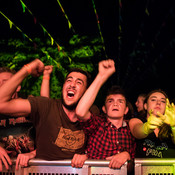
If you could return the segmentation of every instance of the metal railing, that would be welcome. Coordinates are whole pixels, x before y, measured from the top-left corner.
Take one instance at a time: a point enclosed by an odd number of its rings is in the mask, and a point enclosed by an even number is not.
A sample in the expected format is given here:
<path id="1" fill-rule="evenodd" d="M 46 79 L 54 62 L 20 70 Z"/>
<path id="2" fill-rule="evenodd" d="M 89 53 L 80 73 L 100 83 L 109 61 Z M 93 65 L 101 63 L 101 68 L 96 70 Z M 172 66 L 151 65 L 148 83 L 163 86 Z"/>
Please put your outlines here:
<path id="1" fill-rule="evenodd" d="M 24 168 L 20 167 L 18 171 L 16 169 L 15 171 L 15 166 L 16 160 L 12 160 L 12 165 L 10 169 L 7 171 L 3 166 L 3 170 L 0 174 L 1 175 L 127 175 L 127 163 L 123 165 L 120 169 L 111 169 L 108 167 L 109 163 L 109 161 L 101 160 L 86 160 L 82 168 L 73 168 L 71 165 L 71 160 L 48 161 L 37 159 L 33 159 L 29 161 L 29 166 Z"/>
<path id="2" fill-rule="evenodd" d="M 145 159 L 141 158 L 136 158 L 135 161 L 135 175 L 175 175 L 175 158 L 149 158 Z"/>

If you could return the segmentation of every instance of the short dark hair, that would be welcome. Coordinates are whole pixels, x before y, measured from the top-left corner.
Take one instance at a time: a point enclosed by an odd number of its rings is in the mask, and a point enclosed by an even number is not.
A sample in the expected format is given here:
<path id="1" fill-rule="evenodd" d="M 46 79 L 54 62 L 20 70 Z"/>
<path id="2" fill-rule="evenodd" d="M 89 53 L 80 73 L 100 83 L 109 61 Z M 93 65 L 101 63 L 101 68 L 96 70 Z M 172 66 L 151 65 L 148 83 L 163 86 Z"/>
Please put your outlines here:
<path id="1" fill-rule="evenodd" d="M 124 90 L 124 88 L 123 90 L 120 86 L 114 85 L 109 89 L 108 88 L 108 92 L 107 90 L 105 101 L 106 99 L 109 95 L 121 94 L 119 95 L 121 95 L 125 98 L 126 102 L 126 106 L 128 106 L 128 100 L 126 96 L 126 94 Z"/>
<path id="2" fill-rule="evenodd" d="M 147 96 L 147 94 L 143 93 L 142 93 L 137 96 L 140 97 L 146 98 Z"/>
<path id="3" fill-rule="evenodd" d="M 66 80 L 68 76 L 71 72 L 78 72 L 84 74 L 87 78 L 87 89 L 90 85 L 91 81 L 91 74 L 89 72 L 79 68 L 71 68 L 68 72 L 66 76 Z"/>
<path id="4" fill-rule="evenodd" d="M 16 73 L 16 71 L 7 67 L 0 67 L 0 73 L 8 72 L 14 74 Z"/>

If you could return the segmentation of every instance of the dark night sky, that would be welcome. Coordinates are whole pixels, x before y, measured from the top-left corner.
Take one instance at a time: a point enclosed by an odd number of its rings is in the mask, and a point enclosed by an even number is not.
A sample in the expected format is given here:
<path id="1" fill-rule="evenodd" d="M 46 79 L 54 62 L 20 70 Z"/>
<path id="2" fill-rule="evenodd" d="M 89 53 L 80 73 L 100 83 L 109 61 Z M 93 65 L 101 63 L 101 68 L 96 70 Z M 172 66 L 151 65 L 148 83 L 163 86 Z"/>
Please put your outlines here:
<path id="1" fill-rule="evenodd" d="M 174 0 L 121 0 L 121 4 L 115 0 L 104 1 L 100 0 L 94 0 L 100 23 L 102 33 L 104 38 L 106 51 L 108 57 L 114 59 L 116 63 L 116 74 L 112 77 L 113 84 L 118 84 L 125 88 L 130 95 L 134 94 L 136 96 L 138 93 L 147 92 L 152 89 L 157 88 L 161 88 L 167 92 L 171 98 L 175 98 L 174 89 L 174 85 L 175 75 L 174 70 L 175 64 L 175 4 Z M 50 32 L 55 39 L 63 45 L 66 46 L 73 33 L 68 27 L 67 21 L 58 4 L 57 0 L 25 0 L 23 1 L 32 12 L 37 20 L 39 22 Z M 99 35 L 97 23 L 91 0 L 60 0 L 61 3 L 72 24 L 76 34 L 82 35 L 86 35 L 90 37 Z M 0 10 L 27 34 L 31 37 L 43 37 L 43 33 L 40 26 L 36 23 L 34 25 L 34 19 L 27 11 L 23 14 L 20 0 L 7 0 L 0 2 Z M 21 37 L 21 33 L 14 28 L 10 29 L 8 22 L 1 14 L 0 17 L 0 38 Z M 120 26 L 122 30 L 118 30 Z"/>

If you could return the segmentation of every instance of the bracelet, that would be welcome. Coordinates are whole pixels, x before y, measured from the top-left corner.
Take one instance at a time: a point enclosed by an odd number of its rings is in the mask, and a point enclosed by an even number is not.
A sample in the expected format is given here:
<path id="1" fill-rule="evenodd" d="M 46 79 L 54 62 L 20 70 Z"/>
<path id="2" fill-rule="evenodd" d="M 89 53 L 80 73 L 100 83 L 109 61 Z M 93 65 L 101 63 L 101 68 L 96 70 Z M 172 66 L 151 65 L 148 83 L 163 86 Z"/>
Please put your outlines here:
<path id="1" fill-rule="evenodd" d="M 50 76 L 43 76 L 43 79 L 50 80 Z"/>
<path id="2" fill-rule="evenodd" d="M 28 64 L 24 65 L 24 66 L 26 69 L 29 75 L 30 73 L 31 75 L 32 70 L 31 66 Z"/>
<path id="3" fill-rule="evenodd" d="M 175 126 L 171 126 L 171 129 L 174 130 L 175 130 Z"/>

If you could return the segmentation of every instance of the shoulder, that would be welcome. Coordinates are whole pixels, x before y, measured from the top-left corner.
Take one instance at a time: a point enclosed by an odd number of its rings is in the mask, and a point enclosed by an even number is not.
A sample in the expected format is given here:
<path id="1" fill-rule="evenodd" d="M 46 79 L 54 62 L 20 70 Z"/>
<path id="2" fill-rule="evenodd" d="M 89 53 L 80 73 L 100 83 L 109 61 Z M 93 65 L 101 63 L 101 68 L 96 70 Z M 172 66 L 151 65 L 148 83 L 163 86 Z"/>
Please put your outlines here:
<path id="1" fill-rule="evenodd" d="M 44 97 L 39 96 L 35 97 L 28 97 L 28 99 L 30 103 L 32 108 L 37 108 L 42 107 L 42 109 L 45 108 L 49 107 L 51 105 L 55 104 L 56 106 L 60 106 L 57 104 L 61 104 L 61 100 L 52 99 L 47 97 Z"/>
<path id="2" fill-rule="evenodd" d="M 38 96 L 34 97 L 28 97 L 29 102 L 50 102 L 55 103 L 53 102 L 60 101 L 61 103 L 61 100 L 57 100 L 46 97 Z"/>

